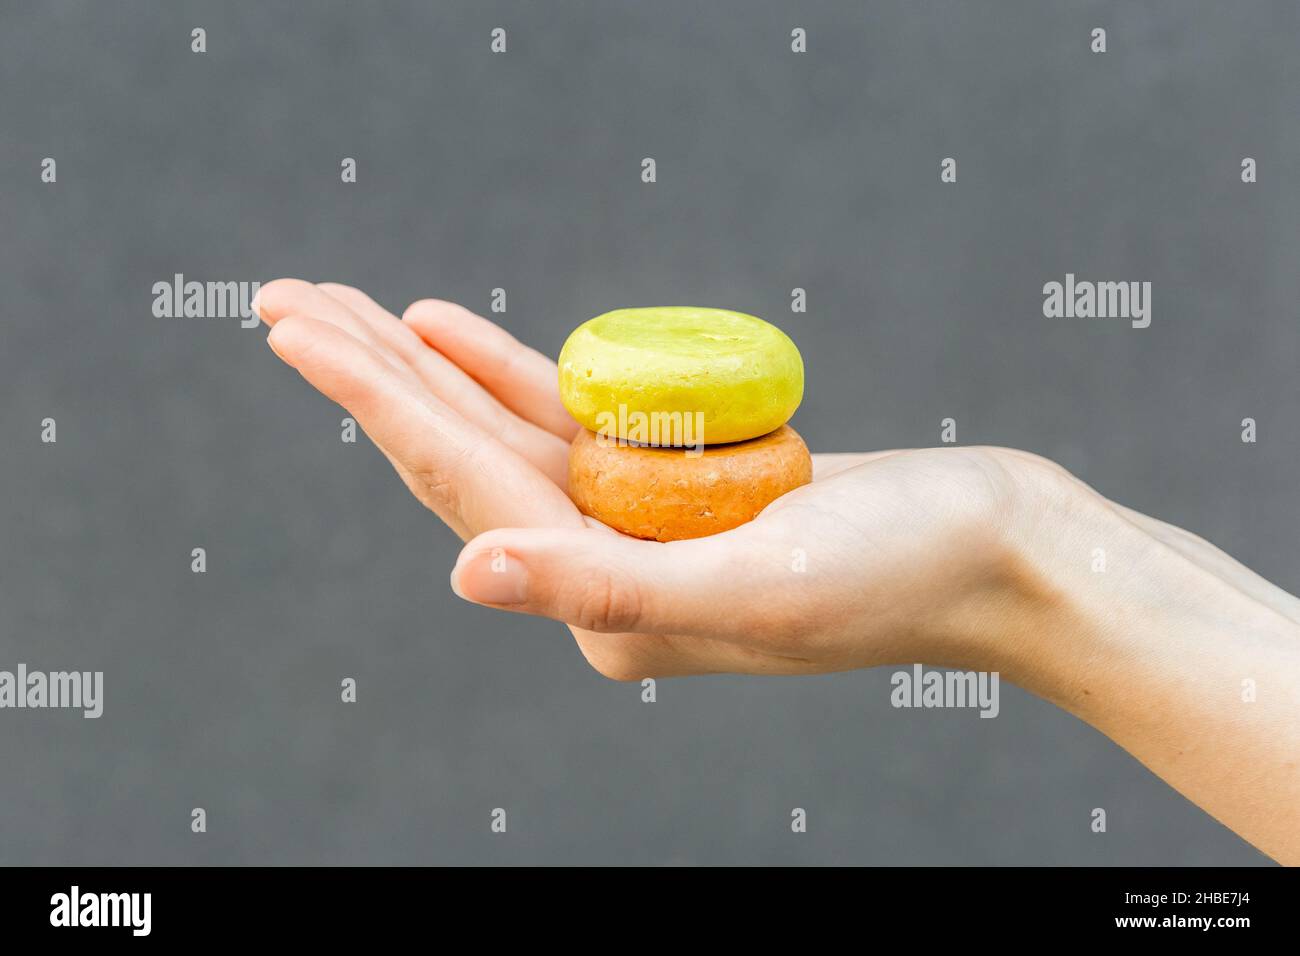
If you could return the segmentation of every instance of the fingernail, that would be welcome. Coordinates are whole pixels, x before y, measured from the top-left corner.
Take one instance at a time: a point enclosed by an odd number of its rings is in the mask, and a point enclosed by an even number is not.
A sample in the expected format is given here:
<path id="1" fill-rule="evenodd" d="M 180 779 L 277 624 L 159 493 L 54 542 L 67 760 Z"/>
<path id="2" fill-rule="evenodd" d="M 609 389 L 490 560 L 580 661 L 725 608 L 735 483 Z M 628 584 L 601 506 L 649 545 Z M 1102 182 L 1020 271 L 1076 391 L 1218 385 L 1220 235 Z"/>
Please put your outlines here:
<path id="1" fill-rule="evenodd" d="M 458 565 L 452 576 L 452 588 L 460 597 L 475 603 L 499 605 L 523 604 L 527 596 L 527 570 L 519 559 L 499 548 L 477 553 Z"/>
<path id="2" fill-rule="evenodd" d="M 283 361 L 287 361 L 282 353 L 276 347 L 274 339 L 274 335 L 273 333 L 267 337 L 266 341 L 271 350 Z"/>
<path id="3" fill-rule="evenodd" d="M 249 308 L 251 313 L 261 318 L 259 302 L 261 291 L 259 287 L 259 291 L 255 293 L 249 304 Z"/>

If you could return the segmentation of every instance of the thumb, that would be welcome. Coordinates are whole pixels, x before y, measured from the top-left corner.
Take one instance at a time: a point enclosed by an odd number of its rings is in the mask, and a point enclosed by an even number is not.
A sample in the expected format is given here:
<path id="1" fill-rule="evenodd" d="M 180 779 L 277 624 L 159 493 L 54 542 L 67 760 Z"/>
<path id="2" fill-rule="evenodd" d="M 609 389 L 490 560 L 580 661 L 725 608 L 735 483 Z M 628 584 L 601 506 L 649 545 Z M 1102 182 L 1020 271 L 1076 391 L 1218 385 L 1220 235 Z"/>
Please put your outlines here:
<path id="1" fill-rule="evenodd" d="M 698 539 L 665 543 L 633 539 L 602 528 L 570 529 L 528 528 L 492 530 L 471 540 L 462 551 L 451 576 L 453 591 L 466 600 L 507 610 L 549 617 L 585 630 L 606 633 L 631 632 L 706 636 L 753 644 L 784 615 L 772 613 L 784 567 L 775 550 L 748 545 L 736 531 Z"/>

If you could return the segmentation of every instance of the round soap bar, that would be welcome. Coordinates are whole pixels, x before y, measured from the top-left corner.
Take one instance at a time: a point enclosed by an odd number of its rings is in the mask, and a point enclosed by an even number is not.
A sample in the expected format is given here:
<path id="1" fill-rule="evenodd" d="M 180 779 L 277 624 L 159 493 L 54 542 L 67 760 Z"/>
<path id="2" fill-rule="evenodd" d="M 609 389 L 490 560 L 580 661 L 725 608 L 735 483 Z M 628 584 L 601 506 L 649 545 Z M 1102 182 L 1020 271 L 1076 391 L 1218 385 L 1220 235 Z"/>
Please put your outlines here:
<path id="1" fill-rule="evenodd" d="M 804 379 L 802 359 L 794 343 L 780 329 L 754 316 L 727 310 L 683 307 L 619 309 L 586 321 L 571 334 L 559 356 L 559 386 L 562 402 L 577 421 L 592 432 L 649 444 L 683 446 L 741 441 L 769 433 L 789 420 L 802 399 Z"/>
<path id="2" fill-rule="evenodd" d="M 733 528 L 751 520 L 774 499 L 812 480 L 812 459 L 801 437 L 787 425 L 750 441 L 705 447 L 701 455 L 686 449 L 629 446 L 582 429 L 571 445 L 569 464 L 569 494 L 582 512 L 623 533 L 640 538 L 664 541 L 700 537 Z"/>

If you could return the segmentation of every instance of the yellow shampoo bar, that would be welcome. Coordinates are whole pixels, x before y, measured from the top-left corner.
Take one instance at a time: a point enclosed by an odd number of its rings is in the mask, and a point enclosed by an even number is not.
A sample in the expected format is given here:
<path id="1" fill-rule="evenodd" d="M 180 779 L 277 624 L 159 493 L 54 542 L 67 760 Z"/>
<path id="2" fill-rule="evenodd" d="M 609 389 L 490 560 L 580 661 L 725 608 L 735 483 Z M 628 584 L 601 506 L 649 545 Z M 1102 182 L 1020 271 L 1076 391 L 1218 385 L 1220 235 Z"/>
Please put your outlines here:
<path id="1" fill-rule="evenodd" d="M 798 349 L 783 331 L 757 317 L 728 310 L 686 307 L 616 309 L 585 322 L 570 335 L 558 357 L 560 398 L 571 415 L 585 428 L 601 435 L 652 445 L 686 446 L 739 442 L 771 433 L 788 421 L 802 400 L 805 370 Z"/>

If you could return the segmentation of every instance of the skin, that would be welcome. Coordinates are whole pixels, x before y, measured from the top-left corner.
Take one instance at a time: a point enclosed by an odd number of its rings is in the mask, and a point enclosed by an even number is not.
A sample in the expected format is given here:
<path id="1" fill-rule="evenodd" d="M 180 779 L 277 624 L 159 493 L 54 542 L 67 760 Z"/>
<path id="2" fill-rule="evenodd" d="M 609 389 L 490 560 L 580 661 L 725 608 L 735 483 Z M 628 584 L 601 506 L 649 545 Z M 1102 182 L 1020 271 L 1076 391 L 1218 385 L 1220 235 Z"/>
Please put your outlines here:
<path id="1" fill-rule="evenodd" d="M 254 306 L 271 328 L 268 344 L 322 393 L 347 408 L 420 500 L 466 542 L 451 576 L 452 589 L 470 602 L 565 621 L 592 667 L 615 680 L 711 673 L 812 674 L 884 665 L 925 664 L 995 672 L 1056 704 L 1103 732 L 1188 798 L 1280 863 L 1300 864 L 1300 601 L 1188 532 L 1112 503 L 1050 460 L 1005 448 L 916 449 L 814 456 L 815 481 L 779 499 L 750 524 L 709 538 L 663 543 L 627 538 L 581 515 L 564 492 L 568 446 L 578 427 L 559 402 L 556 364 L 485 319 L 449 302 L 422 299 L 398 319 L 353 287 L 281 279 L 263 287 Z M 1097 547 L 1106 551 L 1106 572 L 1092 570 Z M 1254 681 L 1255 700 L 1243 702 L 1243 681 Z"/>

